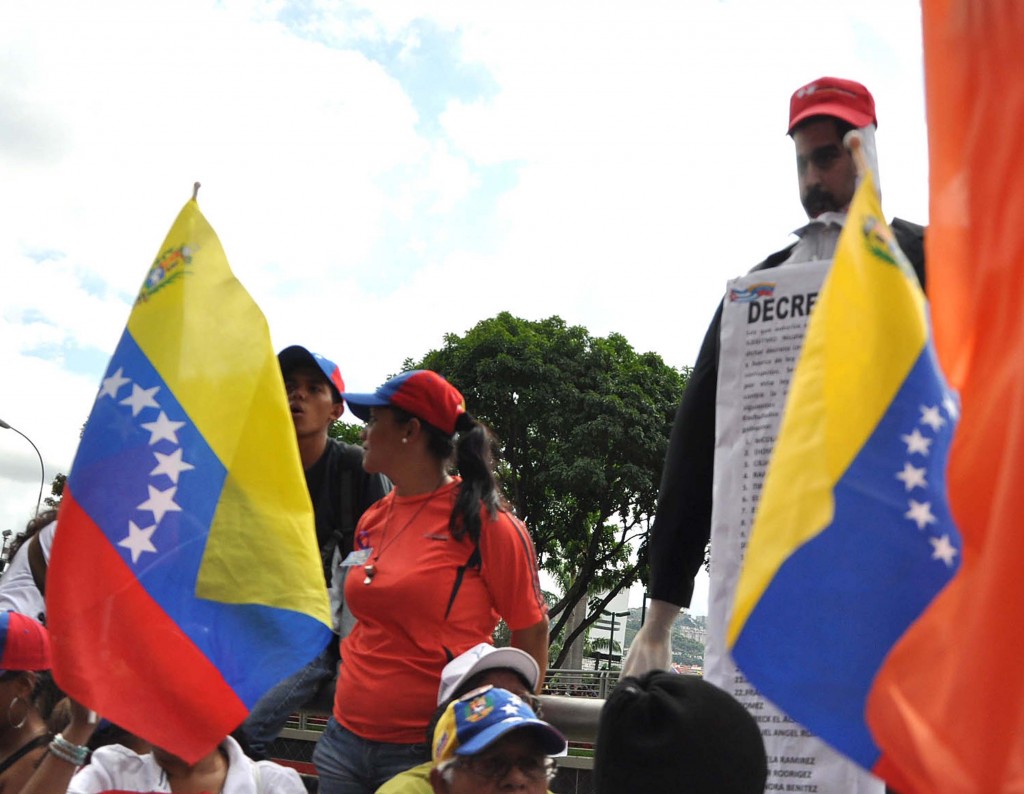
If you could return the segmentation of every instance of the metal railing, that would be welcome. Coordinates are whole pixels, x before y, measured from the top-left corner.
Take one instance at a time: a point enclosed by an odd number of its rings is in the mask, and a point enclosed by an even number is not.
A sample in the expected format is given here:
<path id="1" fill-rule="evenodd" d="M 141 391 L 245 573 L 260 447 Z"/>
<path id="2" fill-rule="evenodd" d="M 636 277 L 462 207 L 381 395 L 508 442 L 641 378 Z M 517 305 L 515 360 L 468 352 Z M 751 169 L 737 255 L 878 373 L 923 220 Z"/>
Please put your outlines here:
<path id="1" fill-rule="evenodd" d="M 606 698 L 618 682 L 618 671 L 603 671 L 568 669 L 548 670 L 540 698 L 543 718 L 559 729 L 570 743 L 568 755 L 557 758 L 558 775 L 551 790 L 567 792 L 591 792 L 590 774 L 593 767 L 593 746 L 596 740 L 600 715 Z M 288 752 L 282 754 L 270 753 L 277 758 L 301 767 L 303 760 L 311 775 L 313 767 L 310 762 L 314 744 L 326 727 L 332 702 L 326 697 L 318 706 L 296 713 L 282 732 L 275 746 Z"/>
<path id="2" fill-rule="evenodd" d="M 619 670 L 552 669 L 547 672 L 542 690 L 544 695 L 563 696 L 578 698 L 606 698 L 618 682 Z"/>
<path id="3" fill-rule="evenodd" d="M 618 672 L 569 669 L 554 669 L 548 671 L 540 698 L 545 719 L 561 730 L 571 743 L 593 743 L 596 737 L 598 720 L 605 698 L 618 681 Z M 288 722 L 281 736 L 289 739 L 315 741 L 324 730 L 329 716 L 329 702 L 316 707 L 304 709 L 296 713 Z"/>

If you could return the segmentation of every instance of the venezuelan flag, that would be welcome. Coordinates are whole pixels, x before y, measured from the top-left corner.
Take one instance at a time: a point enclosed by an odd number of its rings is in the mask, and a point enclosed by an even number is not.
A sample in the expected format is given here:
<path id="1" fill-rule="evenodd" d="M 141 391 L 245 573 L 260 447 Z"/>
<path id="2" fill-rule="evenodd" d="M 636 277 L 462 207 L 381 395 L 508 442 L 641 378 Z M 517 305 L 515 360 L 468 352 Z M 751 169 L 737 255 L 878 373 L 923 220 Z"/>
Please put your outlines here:
<path id="1" fill-rule="evenodd" d="M 312 514 L 282 380 L 263 315 L 233 275 L 217 237 L 192 198 L 180 212 L 145 279 L 97 395 L 66 485 L 48 576 L 47 601 L 56 680 L 68 694 L 124 728 L 191 762 L 204 756 L 246 717 L 250 706 L 271 686 L 312 659 L 330 639 L 329 611 L 315 539 Z"/>
<path id="2" fill-rule="evenodd" d="M 808 327 L 746 552 L 728 633 L 728 643 L 738 667 L 761 692 L 796 720 L 866 769 L 874 770 L 881 752 L 865 721 L 865 702 L 890 649 L 950 579 L 959 565 L 960 537 L 952 521 L 946 497 L 945 468 L 959 403 L 941 375 L 930 339 L 927 307 L 920 286 L 884 221 L 869 173 L 855 194 L 830 272 Z"/>

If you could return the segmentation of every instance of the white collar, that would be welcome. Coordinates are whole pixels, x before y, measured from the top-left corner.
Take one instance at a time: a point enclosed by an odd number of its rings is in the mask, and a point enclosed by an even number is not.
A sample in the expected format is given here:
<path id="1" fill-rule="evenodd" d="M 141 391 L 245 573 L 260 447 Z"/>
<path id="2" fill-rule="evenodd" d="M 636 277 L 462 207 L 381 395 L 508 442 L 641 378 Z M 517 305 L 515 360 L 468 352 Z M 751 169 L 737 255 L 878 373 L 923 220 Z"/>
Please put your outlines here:
<path id="1" fill-rule="evenodd" d="M 847 216 L 845 212 L 841 212 L 827 211 L 812 219 L 805 225 L 794 230 L 790 233 L 798 237 L 802 237 L 810 231 L 815 225 L 824 227 L 833 226 L 843 227 Z"/>

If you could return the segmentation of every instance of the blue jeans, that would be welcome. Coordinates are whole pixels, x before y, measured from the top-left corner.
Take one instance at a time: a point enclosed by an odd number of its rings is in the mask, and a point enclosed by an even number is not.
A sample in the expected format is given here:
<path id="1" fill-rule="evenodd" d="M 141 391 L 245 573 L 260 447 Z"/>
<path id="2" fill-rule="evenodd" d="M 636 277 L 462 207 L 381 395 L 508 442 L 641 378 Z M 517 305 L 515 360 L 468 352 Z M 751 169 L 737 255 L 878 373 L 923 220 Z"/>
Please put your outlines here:
<path id="1" fill-rule="evenodd" d="M 253 756 L 265 758 L 269 745 L 277 738 L 290 715 L 310 701 L 322 687 L 337 674 L 339 640 L 335 637 L 317 657 L 303 668 L 280 682 L 266 692 L 254 706 L 241 727 Z"/>
<path id="2" fill-rule="evenodd" d="M 429 760 L 429 750 L 426 743 L 414 744 L 397 744 L 371 741 L 362 738 L 343 727 L 332 716 L 325 731 L 317 743 L 312 759 L 319 776 L 319 794 L 373 794 L 385 782 L 396 775 Z"/>

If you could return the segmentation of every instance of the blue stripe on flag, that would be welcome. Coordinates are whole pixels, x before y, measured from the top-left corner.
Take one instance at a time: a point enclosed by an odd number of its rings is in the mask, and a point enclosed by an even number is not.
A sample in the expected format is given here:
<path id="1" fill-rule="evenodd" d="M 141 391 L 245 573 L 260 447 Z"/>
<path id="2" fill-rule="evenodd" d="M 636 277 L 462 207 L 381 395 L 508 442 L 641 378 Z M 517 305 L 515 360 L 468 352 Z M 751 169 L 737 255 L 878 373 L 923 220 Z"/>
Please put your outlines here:
<path id="1" fill-rule="evenodd" d="M 748 676 L 768 699 L 784 704 L 787 713 L 870 770 L 880 753 L 863 720 L 865 702 L 874 677 L 890 649 L 949 579 L 953 565 L 959 563 L 960 537 L 952 522 L 945 496 L 945 469 L 954 421 L 944 404 L 946 396 L 930 344 L 925 347 L 882 420 L 836 486 L 834 523 L 786 559 L 751 613 L 732 651 Z M 943 536 L 956 553 L 946 552 Z"/>
<path id="2" fill-rule="evenodd" d="M 75 496 L 152 598 L 216 666 L 247 707 L 270 686 L 295 669 L 295 647 L 322 648 L 325 627 L 308 615 L 254 604 L 225 604 L 195 597 L 196 581 L 227 471 L 131 335 L 126 330 L 113 357 L 80 444 L 71 479 Z M 260 666 L 248 664 L 252 658 L 260 658 Z M 282 648 L 280 659 L 271 649 Z"/>

